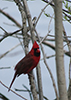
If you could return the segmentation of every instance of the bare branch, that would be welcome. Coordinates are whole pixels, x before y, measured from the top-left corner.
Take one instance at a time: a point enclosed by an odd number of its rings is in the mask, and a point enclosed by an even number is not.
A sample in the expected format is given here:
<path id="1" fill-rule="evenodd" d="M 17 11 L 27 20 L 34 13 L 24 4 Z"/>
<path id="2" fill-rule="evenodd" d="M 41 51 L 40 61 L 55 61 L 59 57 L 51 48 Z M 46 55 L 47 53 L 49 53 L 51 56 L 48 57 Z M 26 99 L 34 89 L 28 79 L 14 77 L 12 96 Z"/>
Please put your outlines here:
<path id="1" fill-rule="evenodd" d="M 38 22 L 42 14 L 46 8 L 49 4 L 49 2 L 41 11 L 39 15 L 35 24 L 35 27 Z"/>
<path id="2" fill-rule="evenodd" d="M 14 32 L 10 33 L 9 33 L 1 27 L 0 28 L 5 32 L 5 36 L 4 34 L 3 36 L 0 40 L 0 42 L 9 36 L 11 36 L 22 30 L 23 29 L 20 29 Z"/>
<path id="3" fill-rule="evenodd" d="M 13 50 L 20 45 L 20 43 L 18 44 L 6 52 L 0 56 L 0 59 L 7 55 L 7 54 Z"/>
<path id="4" fill-rule="evenodd" d="M 10 69 L 12 67 L 0 67 L 0 69 Z"/>
<path id="5" fill-rule="evenodd" d="M 17 93 L 11 89 L 10 89 L 13 93 L 25 100 L 27 100 L 27 99 Z M 5 88 L 9 89 L 4 83 L 0 81 L 0 82 Z"/>
<path id="6" fill-rule="evenodd" d="M 46 41 L 41 42 L 43 43 L 43 44 L 48 46 L 54 50 L 55 50 L 55 46 L 52 44 Z M 67 52 L 65 49 L 64 52 L 67 56 L 71 57 L 70 52 Z"/>
<path id="7" fill-rule="evenodd" d="M 0 8 L 0 13 L 2 13 L 4 15 L 13 22 L 20 28 L 21 28 L 21 25 L 11 16 L 5 12 L 1 9 Z"/>
<path id="8" fill-rule="evenodd" d="M 43 39 L 42 37 L 42 39 L 39 44 L 39 45 L 46 39 L 50 32 L 49 30 L 47 34 Z M 35 32 L 37 33 L 36 29 Z"/>
<path id="9" fill-rule="evenodd" d="M 51 2 L 50 2 L 47 0 L 42 0 L 43 2 L 48 3 L 53 7 L 55 7 L 55 5 Z M 70 13 L 68 10 L 62 9 L 64 12 L 69 13 Z"/>

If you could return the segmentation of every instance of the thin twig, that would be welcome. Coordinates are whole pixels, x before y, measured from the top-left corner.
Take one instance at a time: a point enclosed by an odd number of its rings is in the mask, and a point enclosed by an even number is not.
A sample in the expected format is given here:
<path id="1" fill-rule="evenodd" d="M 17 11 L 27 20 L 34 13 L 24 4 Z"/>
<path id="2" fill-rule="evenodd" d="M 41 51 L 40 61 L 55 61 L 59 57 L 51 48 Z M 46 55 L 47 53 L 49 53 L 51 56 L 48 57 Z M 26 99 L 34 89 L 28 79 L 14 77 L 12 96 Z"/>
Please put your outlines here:
<path id="1" fill-rule="evenodd" d="M 55 50 L 55 46 L 52 44 L 46 41 L 41 42 L 43 43 L 43 44 L 48 46 L 54 50 Z M 64 53 L 68 56 L 71 57 L 70 52 L 65 50 L 64 49 Z"/>
<path id="2" fill-rule="evenodd" d="M 42 14 L 46 8 L 49 4 L 49 2 L 41 11 L 36 21 L 35 25 L 35 27 L 38 22 Z"/>
<path id="3" fill-rule="evenodd" d="M 56 56 L 55 53 L 54 55 L 46 56 L 46 59 L 48 59 Z M 43 58 L 41 59 L 39 60 L 41 60 L 45 59 Z"/>
<path id="4" fill-rule="evenodd" d="M 0 40 L 0 42 L 9 36 L 11 36 L 22 30 L 23 29 L 20 29 L 14 32 L 10 33 L 8 33 L 5 29 L 0 26 L 0 28 L 7 34 L 3 35 L 3 36 Z"/>
<path id="5" fill-rule="evenodd" d="M 8 34 L 8 33 L 5 29 L 0 26 L 0 28 L 6 33 L 4 34 Z"/>
<path id="6" fill-rule="evenodd" d="M 49 33 L 50 25 L 51 24 L 54 14 L 51 16 L 51 18 L 49 22 L 48 29 L 48 31 Z"/>
<path id="7" fill-rule="evenodd" d="M 0 59 L 7 55 L 7 54 L 13 50 L 20 45 L 20 43 L 18 44 L 6 52 L 0 56 Z"/>
<path id="8" fill-rule="evenodd" d="M 0 67 L 0 69 L 10 69 L 12 67 Z"/>
<path id="9" fill-rule="evenodd" d="M 17 93 L 11 89 L 10 89 L 13 93 L 25 100 L 27 100 L 27 99 Z M 5 88 L 9 89 L 4 83 L 0 81 L 0 82 Z"/>
<path id="10" fill-rule="evenodd" d="M 46 39 L 49 34 L 51 30 L 50 30 L 45 37 L 42 37 L 44 38 L 40 41 L 39 45 Z M 37 32 L 36 29 L 35 32 Z"/>
<path id="11" fill-rule="evenodd" d="M 50 0 L 42 0 L 43 2 L 48 3 L 53 7 L 55 7 L 55 5 L 51 2 L 48 1 Z M 62 8 L 63 11 L 69 14 L 70 12 L 70 11 L 63 9 Z"/>
<path id="12" fill-rule="evenodd" d="M 5 12 L 1 9 L 0 8 L 0 13 L 2 13 L 4 15 L 13 22 L 20 28 L 21 28 L 21 25 L 11 16 Z"/>
<path id="13" fill-rule="evenodd" d="M 14 24 L 11 24 L 4 22 L 3 23 L 3 24 L 14 27 L 18 27 Z"/>
<path id="14" fill-rule="evenodd" d="M 65 36 L 64 34 L 63 38 L 67 38 L 65 37 L 70 38 L 71 38 L 71 36 Z M 50 37 L 55 37 L 55 35 L 51 35 L 49 34 Z M 65 33 L 65 30 L 62 31 Z"/>
<path id="15" fill-rule="evenodd" d="M 15 91 L 22 92 L 27 92 L 31 93 L 32 92 L 28 89 L 26 90 L 20 89 L 15 89 Z M 48 98 L 43 95 L 43 98 L 46 100 L 50 100 Z M 37 93 L 38 94 L 39 94 L 38 90 Z"/>

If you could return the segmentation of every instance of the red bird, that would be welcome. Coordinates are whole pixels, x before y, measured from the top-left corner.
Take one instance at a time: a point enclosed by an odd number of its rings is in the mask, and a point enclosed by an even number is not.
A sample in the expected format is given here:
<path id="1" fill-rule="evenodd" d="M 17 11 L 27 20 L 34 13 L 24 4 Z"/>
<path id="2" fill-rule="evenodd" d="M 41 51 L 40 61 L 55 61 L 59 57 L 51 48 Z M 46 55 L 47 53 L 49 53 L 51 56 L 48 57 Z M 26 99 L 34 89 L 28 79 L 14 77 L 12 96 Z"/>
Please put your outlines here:
<path id="1" fill-rule="evenodd" d="M 10 89 L 16 77 L 17 75 L 17 77 L 22 74 L 24 73 L 25 74 L 29 74 L 30 71 L 32 71 L 32 69 L 36 67 L 40 59 L 40 53 L 39 46 L 36 41 L 35 41 L 31 50 L 23 59 L 19 61 L 15 67 L 14 71 L 15 69 L 15 72 L 14 77 L 11 83 L 8 91 L 10 91 Z"/>

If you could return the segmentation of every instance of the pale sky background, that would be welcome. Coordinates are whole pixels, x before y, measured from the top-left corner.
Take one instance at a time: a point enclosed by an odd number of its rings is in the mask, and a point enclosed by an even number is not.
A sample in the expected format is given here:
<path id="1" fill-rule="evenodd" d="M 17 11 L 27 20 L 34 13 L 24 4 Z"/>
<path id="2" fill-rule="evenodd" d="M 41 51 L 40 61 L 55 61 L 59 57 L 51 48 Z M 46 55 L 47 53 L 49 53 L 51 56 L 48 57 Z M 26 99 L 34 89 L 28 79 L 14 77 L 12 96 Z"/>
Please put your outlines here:
<path id="1" fill-rule="evenodd" d="M 55 94 L 52 82 L 49 74 L 47 69 L 46 68 L 45 63 L 44 65 L 43 61 L 40 61 L 42 77 L 43 92 L 44 96 L 46 96 L 49 100 L 53 100 L 55 98 Z M 22 57 L 23 59 L 24 54 L 21 46 L 18 47 L 6 56 L 4 58 L 0 59 L 0 67 L 14 66 Z M 15 3 L 2 0 L 0 0 L 0 8 L 2 9 L 6 7 L 9 7 L 3 11 L 5 11 L 13 17 L 21 24 L 21 16 L 18 10 L 17 6 L 15 6 Z M 28 5 L 33 19 L 34 16 L 38 17 L 41 11 L 46 4 L 47 3 L 45 3 L 40 0 L 37 0 L 33 1 L 28 1 Z M 44 36 L 46 35 L 48 31 L 48 27 L 50 19 L 51 18 L 47 18 L 43 13 L 38 23 L 36 28 L 40 36 Z M 19 43 L 18 39 L 10 37 L 9 37 L 5 39 L 0 43 L 0 55 L 4 53 Z M 0 80 L 9 87 L 10 84 L 12 80 L 14 73 L 14 69 L 13 67 L 10 69 L 0 70 Z M 16 88 L 20 89 L 24 89 L 22 85 L 22 84 L 26 85 L 30 90 L 29 84 L 28 77 L 27 75 L 21 75 L 20 77 L 16 78 L 16 79 L 12 87 L 12 89 Z M 0 26 L 2 26 L 5 30 L 9 32 L 13 32 L 18 29 L 17 27 L 9 26 L 3 23 L 14 24 L 5 17 L 1 14 L 0 15 Z M 12 92 L 8 92 L 7 89 L 0 84 L 0 93 L 2 93 L 7 96 L 10 100 L 22 100 L 21 98 L 17 96 L 13 93 Z M 56 78 L 55 57 L 48 59 L 47 60 L 48 66 L 49 66 L 51 70 L 55 80 L 55 82 L 57 82 Z M 69 84 L 68 75 L 69 61 L 69 57 L 68 57 L 64 55 L 64 59 L 65 71 L 67 87 L 68 89 L 68 82 Z M 45 50 L 45 54 L 48 56 L 56 53 L 51 49 L 49 47 L 45 47 L 44 50 Z M 70 32 L 71 31 L 70 28 L 71 28 L 69 23 L 68 22 L 64 22 L 65 29 L 67 33 L 67 35 L 71 35 Z M 51 15 L 52 17 L 53 13 L 53 10 L 49 5 L 45 11 L 47 13 Z M 54 33 L 54 20 L 52 20 L 50 27 L 51 31 L 52 30 L 50 34 L 53 35 Z M 29 94 L 24 92 L 17 92 L 20 94 L 24 97 L 28 99 L 29 100 Z M 13 56 L 12 53 L 17 52 L 15 51 L 19 51 L 22 53 Z M 3 32 L 0 28 L 0 34 L 3 34 Z M 67 46 L 66 48 L 65 46 L 65 50 L 68 50 Z M 34 71 L 36 74 L 35 68 Z M 30 45 L 30 47 L 33 47 L 31 45 Z M 53 44 L 55 43 L 50 42 Z M 42 54 L 41 57 L 42 59 Z M 30 49 L 32 48 L 30 48 L 28 48 Z"/>

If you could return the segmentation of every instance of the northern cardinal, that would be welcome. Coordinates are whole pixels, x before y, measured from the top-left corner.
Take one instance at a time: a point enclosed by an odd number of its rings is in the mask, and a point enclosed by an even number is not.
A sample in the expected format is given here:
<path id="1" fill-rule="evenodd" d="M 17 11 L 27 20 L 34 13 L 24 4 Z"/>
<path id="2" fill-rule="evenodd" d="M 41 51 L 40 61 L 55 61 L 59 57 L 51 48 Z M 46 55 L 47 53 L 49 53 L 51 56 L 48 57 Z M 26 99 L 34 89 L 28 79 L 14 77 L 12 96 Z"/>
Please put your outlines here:
<path id="1" fill-rule="evenodd" d="M 19 61 L 15 67 L 14 71 L 15 69 L 15 72 L 14 77 L 12 81 L 8 90 L 9 92 L 10 90 L 10 89 L 16 77 L 17 75 L 17 77 L 22 74 L 29 74 L 30 71 L 32 71 L 32 69 L 36 67 L 40 59 L 40 53 L 39 46 L 36 41 L 35 41 L 31 50 L 23 59 Z"/>

